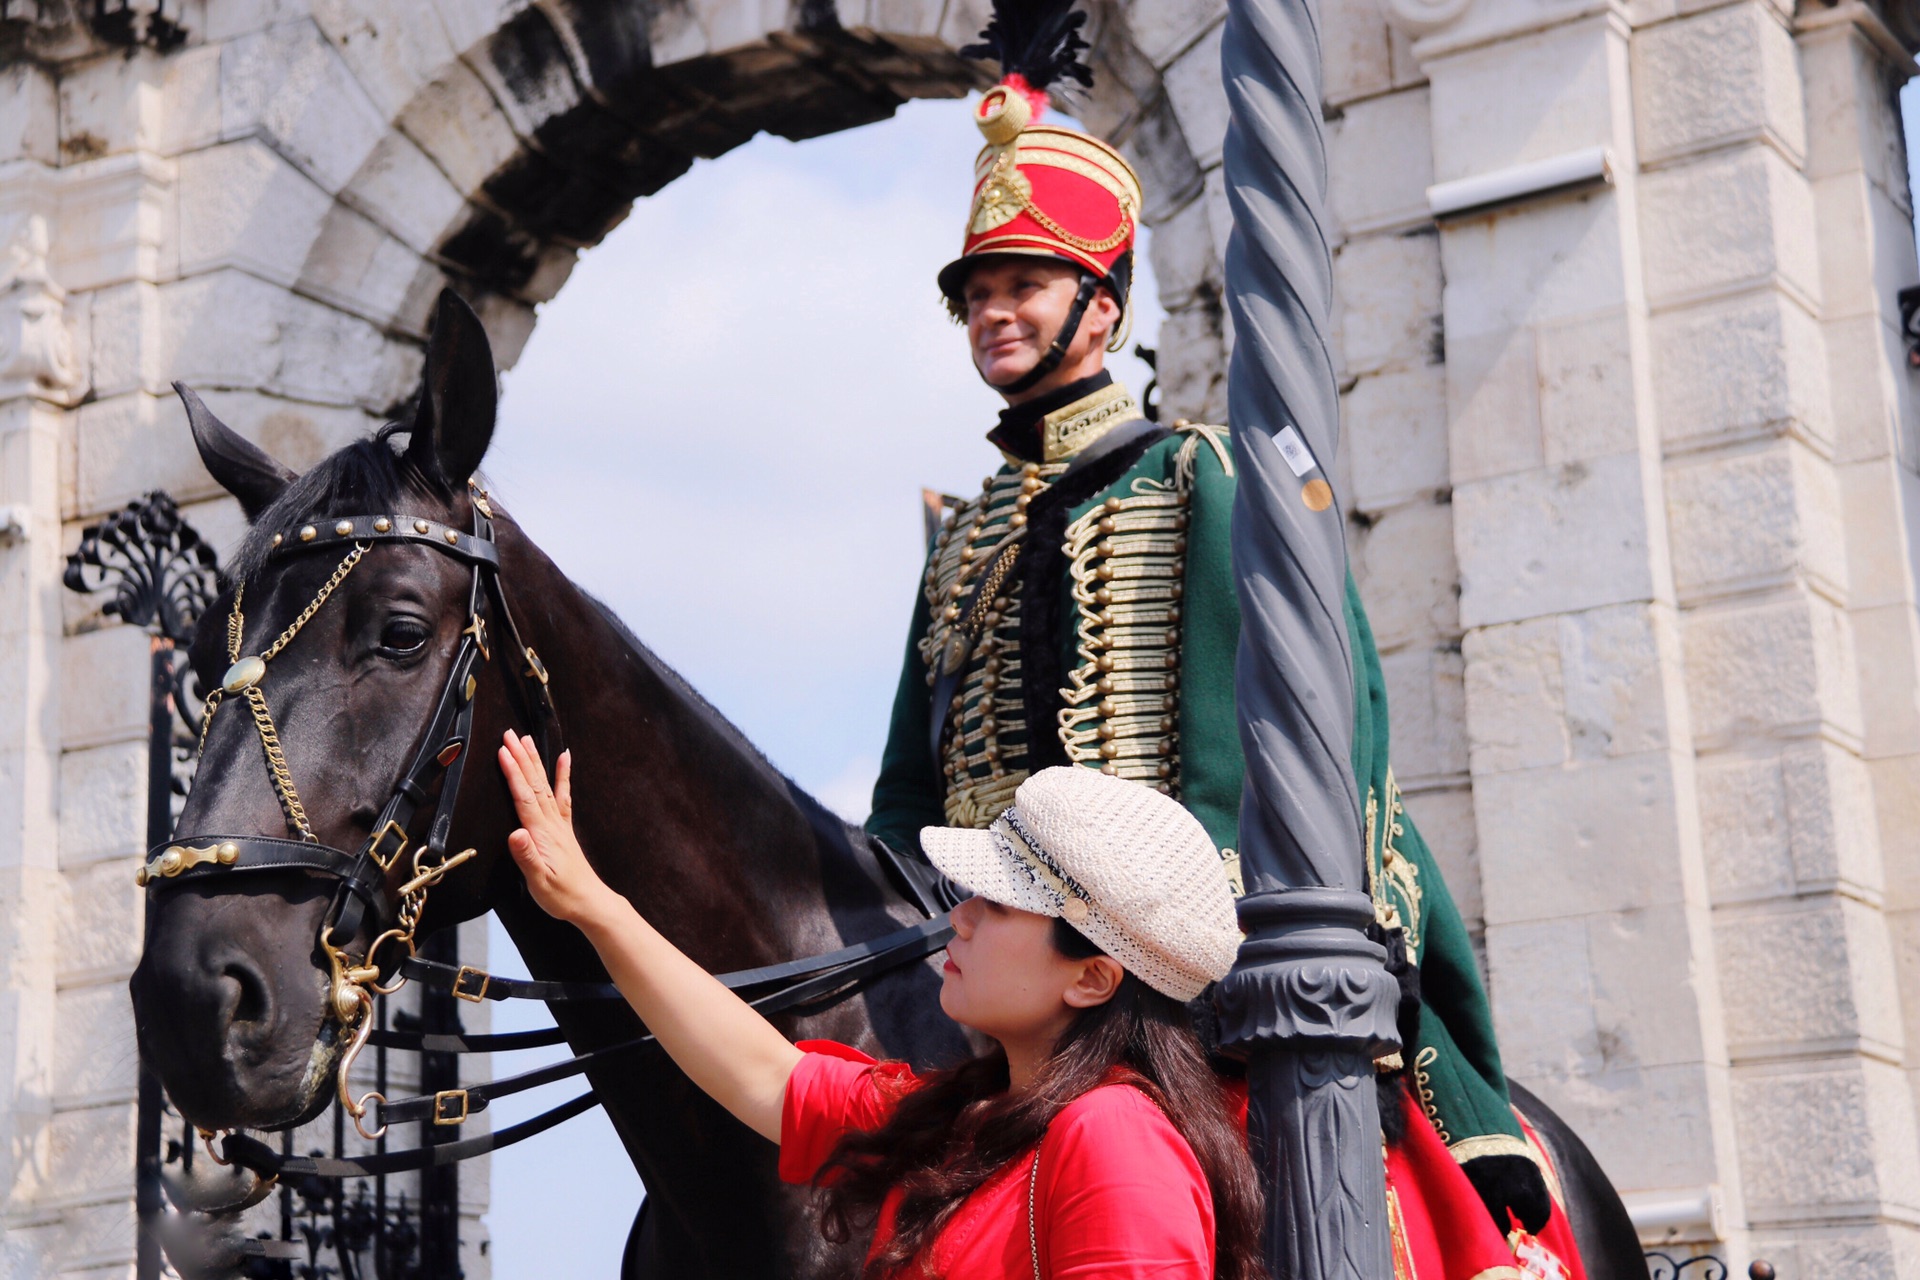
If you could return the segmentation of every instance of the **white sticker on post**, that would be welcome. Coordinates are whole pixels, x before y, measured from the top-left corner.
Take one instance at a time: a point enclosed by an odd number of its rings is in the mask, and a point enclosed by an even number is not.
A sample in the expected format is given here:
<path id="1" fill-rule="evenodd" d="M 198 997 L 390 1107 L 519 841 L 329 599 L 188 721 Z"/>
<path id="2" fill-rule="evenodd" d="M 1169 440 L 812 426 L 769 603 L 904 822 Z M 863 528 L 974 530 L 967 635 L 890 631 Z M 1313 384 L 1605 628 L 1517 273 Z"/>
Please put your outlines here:
<path id="1" fill-rule="evenodd" d="M 1275 438 L 1279 450 L 1297 479 L 1316 469 L 1317 464 L 1302 438 L 1291 424 L 1282 428 Z"/>

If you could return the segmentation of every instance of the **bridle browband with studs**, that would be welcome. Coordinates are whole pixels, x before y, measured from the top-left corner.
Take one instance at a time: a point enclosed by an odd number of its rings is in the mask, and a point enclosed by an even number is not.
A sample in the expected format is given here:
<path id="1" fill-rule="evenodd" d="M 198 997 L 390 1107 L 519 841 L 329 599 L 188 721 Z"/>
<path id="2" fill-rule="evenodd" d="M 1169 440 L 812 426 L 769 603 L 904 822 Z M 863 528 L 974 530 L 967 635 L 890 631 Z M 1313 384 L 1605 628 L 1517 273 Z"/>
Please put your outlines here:
<path id="1" fill-rule="evenodd" d="M 262 652 L 243 657 L 245 582 L 236 587 L 227 627 L 228 671 L 204 704 L 200 741 L 203 750 L 213 717 L 226 698 L 243 698 L 251 712 L 273 786 L 293 838 L 225 835 L 178 837 L 154 848 L 135 877 L 140 886 L 159 890 L 214 875 L 297 870 L 335 879 L 339 884 L 318 939 L 331 965 L 330 1009 L 352 1038 L 339 1068 L 341 1099 L 357 1125 L 369 1099 L 352 1100 L 346 1083 L 352 1062 L 367 1039 L 373 997 L 399 988 L 380 985 L 379 952 L 392 943 L 410 957 L 427 890 L 477 851 L 446 852 L 471 743 L 478 664 L 492 660 L 486 617 L 489 609 L 517 658 L 525 662 L 517 680 L 510 680 L 523 720 L 550 770 L 561 749 L 559 721 L 542 661 L 524 641 L 501 586 L 492 510 L 484 489 L 470 484 L 473 521 L 470 533 L 426 518 L 387 514 L 331 517 L 273 533 L 267 562 L 347 546 L 339 566 L 302 612 Z M 366 841 L 352 854 L 322 843 L 312 829 L 284 756 L 262 685 L 272 660 L 289 645 L 375 544 L 408 543 L 427 546 L 472 566 L 467 623 L 438 701 L 408 767 L 391 791 Z M 432 819 L 406 868 L 401 860 L 414 839 L 414 822 L 437 782 L 441 785 Z M 373 942 L 357 957 L 346 951 L 370 919 L 378 926 Z"/>

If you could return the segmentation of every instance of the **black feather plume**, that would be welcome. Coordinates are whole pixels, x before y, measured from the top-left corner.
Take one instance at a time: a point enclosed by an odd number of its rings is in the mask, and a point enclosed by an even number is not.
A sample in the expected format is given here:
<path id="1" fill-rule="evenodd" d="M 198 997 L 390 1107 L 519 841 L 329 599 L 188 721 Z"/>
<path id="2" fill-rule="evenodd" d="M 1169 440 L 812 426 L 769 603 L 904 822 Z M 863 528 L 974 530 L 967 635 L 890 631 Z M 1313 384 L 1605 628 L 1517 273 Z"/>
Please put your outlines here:
<path id="1" fill-rule="evenodd" d="M 998 61 L 1003 76 L 1019 74 L 1036 90 L 1071 79 L 1084 87 L 1092 84 L 1092 72 L 1080 55 L 1090 46 L 1080 33 L 1088 14 L 1075 8 L 1075 0 L 994 0 L 993 16 L 981 34 L 981 42 L 961 48 L 962 56 Z"/>

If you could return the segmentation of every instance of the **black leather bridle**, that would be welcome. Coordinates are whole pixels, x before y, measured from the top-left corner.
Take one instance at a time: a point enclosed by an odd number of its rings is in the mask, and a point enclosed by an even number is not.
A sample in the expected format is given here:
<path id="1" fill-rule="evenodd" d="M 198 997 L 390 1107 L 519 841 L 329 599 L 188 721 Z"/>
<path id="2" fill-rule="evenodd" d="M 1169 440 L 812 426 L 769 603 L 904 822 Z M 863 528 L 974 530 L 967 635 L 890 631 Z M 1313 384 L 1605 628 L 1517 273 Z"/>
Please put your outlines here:
<path id="1" fill-rule="evenodd" d="M 394 785 L 367 839 L 352 853 L 324 844 L 306 830 L 296 797 L 289 809 L 289 827 L 297 838 L 250 835 L 186 835 L 154 847 L 138 878 L 146 888 L 165 889 L 208 877 L 262 872 L 305 871 L 338 881 L 334 901 L 321 927 L 321 941 L 331 954 L 350 945 L 369 921 L 384 929 L 395 921 L 409 893 L 418 893 L 471 853 L 447 856 L 447 844 L 471 747 L 478 665 L 493 658 L 486 621 L 490 615 L 504 634 L 518 679 L 509 680 L 521 717 L 550 771 L 562 747 L 559 718 L 549 690 L 547 672 L 536 651 L 525 642 L 501 586 L 491 507 L 483 489 L 471 488 L 472 526 L 468 532 L 425 518 L 393 514 L 330 517 L 274 532 L 267 563 L 319 552 L 365 550 L 383 542 L 428 546 L 471 567 L 467 623 L 433 712 L 407 768 Z M 256 657 L 237 661 L 204 713 L 209 721 L 222 696 L 245 694 L 265 677 L 265 663 Z M 431 823 L 417 845 L 409 874 L 401 859 L 415 838 L 414 822 L 438 782 L 439 792 Z M 359 1012 L 342 1004 L 337 990 L 334 1012 L 345 1023 Z M 377 940 L 359 968 L 373 963 Z M 267 745 L 271 770 L 278 741 Z M 262 727 L 263 742 L 273 726 L 266 719 Z M 236 655 L 241 638 L 230 630 Z"/>
<path id="2" fill-rule="evenodd" d="M 321 606 L 364 551 L 381 542 L 429 546 L 472 567 L 467 624 L 428 726 L 365 841 L 352 855 L 312 837 L 263 705 L 254 709 L 276 789 L 296 837 L 180 836 L 150 850 L 138 882 L 151 891 L 238 872 L 303 871 L 334 879 L 338 886 L 318 938 L 332 965 L 331 1009 L 352 1038 L 337 1070 L 340 1102 L 369 1140 L 404 1120 L 456 1126 L 496 1099 L 582 1072 L 606 1059 L 658 1044 L 649 1035 L 490 1083 L 391 1101 L 376 1092 L 354 1100 L 347 1082 L 353 1058 L 365 1044 L 447 1053 L 494 1052 L 562 1043 L 558 1030 L 471 1036 L 376 1030 L 372 1001 L 410 979 L 469 1001 L 512 999 L 620 1001 L 613 984 L 515 980 L 415 957 L 412 933 L 426 889 L 475 852 L 448 853 L 447 846 L 472 737 L 478 665 L 493 658 L 486 620 L 491 615 L 504 635 L 518 678 L 507 683 L 550 774 L 564 745 L 545 666 L 519 630 L 502 588 L 492 509 L 484 489 L 472 486 L 473 523 L 470 532 L 427 519 L 396 514 L 328 517 L 273 533 L 268 563 L 305 553 L 349 550 L 335 576 L 268 653 L 275 653 Z M 763 968 L 717 976 L 763 1013 L 822 1010 L 864 989 L 874 978 L 940 950 L 952 934 L 945 915 L 922 903 L 928 919 L 864 943 Z M 282 1173 L 332 1178 L 359 1177 L 453 1163 L 511 1145 L 591 1108 L 598 1100 L 589 1092 L 515 1126 L 463 1141 L 344 1159 L 290 1157 L 245 1134 L 227 1134 L 219 1158 L 260 1174 L 257 1197 Z M 204 711 L 202 733 L 224 696 L 255 697 L 267 659 L 238 659 Z M 392 936 L 404 942 L 394 985 L 381 986 L 376 954 Z M 439 796 L 424 838 L 414 842 L 413 826 L 438 781 Z M 343 952 L 371 920 L 375 939 L 358 959 Z M 241 625 L 237 590 L 229 633 L 231 657 L 238 658 Z M 370 1110 L 376 1122 L 371 1133 L 360 1122 Z M 409 870 L 401 861 L 410 845 L 415 849 Z"/>

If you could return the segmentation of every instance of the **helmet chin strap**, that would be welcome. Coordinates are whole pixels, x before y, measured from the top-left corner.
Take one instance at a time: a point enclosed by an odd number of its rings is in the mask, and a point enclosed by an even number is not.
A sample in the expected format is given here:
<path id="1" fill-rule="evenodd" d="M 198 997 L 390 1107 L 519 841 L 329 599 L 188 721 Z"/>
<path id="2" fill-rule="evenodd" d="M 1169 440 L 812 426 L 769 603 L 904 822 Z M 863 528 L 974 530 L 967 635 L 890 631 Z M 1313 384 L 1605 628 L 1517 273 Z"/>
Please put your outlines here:
<path id="1" fill-rule="evenodd" d="M 1056 370 L 1064 359 L 1100 283 L 1091 273 L 1082 272 L 1075 299 L 1054 341 L 1033 368 L 1007 384 L 996 384 L 981 374 L 983 381 L 1002 395 L 1017 395 L 1030 389 Z"/>

